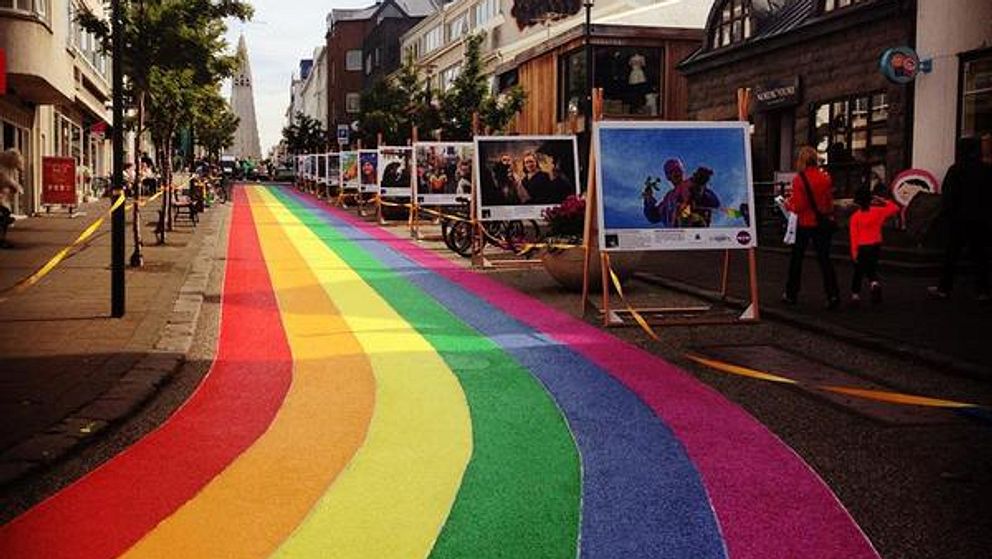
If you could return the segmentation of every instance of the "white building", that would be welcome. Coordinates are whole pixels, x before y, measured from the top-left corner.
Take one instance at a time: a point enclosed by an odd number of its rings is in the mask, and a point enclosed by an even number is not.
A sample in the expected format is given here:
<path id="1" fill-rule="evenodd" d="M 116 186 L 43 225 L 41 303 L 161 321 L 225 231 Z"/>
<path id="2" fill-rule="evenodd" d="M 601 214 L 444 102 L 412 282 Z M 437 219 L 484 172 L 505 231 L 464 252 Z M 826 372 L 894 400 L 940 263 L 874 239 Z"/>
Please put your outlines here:
<path id="1" fill-rule="evenodd" d="M 915 81 L 913 148 L 913 166 L 930 172 L 941 180 L 954 159 L 956 140 L 963 137 L 977 137 L 984 133 L 992 133 L 992 3 L 988 0 L 917 0 L 917 52 L 922 60 L 932 59 L 932 72 L 919 75 Z"/>
<path id="2" fill-rule="evenodd" d="M 48 156 L 73 157 L 77 168 L 77 189 L 81 198 L 86 186 L 81 169 L 85 167 L 92 177 L 103 177 L 111 174 L 110 129 L 111 59 L 100 52 L 95 38 L 81 29 L 72 19 L 83 5 L 97 15 L 103 14 L 103 3 L 97 0 L 54 0 L 14 1 L 0 1 L 0 50 L 6 51 L 7 91 L 0 96 L 0 150 L 18 149 L 27 163 L 20 181 L 26 192 L 14 201 L 14 213 L 31 214 L 41 208 L 42 158 Z"/>
<path id="3" fill-rule="evenodd" d="M 324 129 L 328 128 L 327 101 L 327 77 L 326 48 L 321 46 L 314 49 L 313 65 L 306 77 L 302 79 L 299 87 L 298 104 L 296 110 L 319 121 Z"/>
<path id="4" fill-rule="evenodd" d="M 253 93 L 253 81 L 246 43 L 243 34 L 239 40 L 237 51 L 239 66 L 234 75 L 232 82 L 232 91 L 230 104 L 233 112 L 239 118 L 239 122 L 232 146 L 227 150 L 228 154 L 241 158 L 250 159 L 257 161 L 261 159 L 261 150 L 256 117 Z"/>

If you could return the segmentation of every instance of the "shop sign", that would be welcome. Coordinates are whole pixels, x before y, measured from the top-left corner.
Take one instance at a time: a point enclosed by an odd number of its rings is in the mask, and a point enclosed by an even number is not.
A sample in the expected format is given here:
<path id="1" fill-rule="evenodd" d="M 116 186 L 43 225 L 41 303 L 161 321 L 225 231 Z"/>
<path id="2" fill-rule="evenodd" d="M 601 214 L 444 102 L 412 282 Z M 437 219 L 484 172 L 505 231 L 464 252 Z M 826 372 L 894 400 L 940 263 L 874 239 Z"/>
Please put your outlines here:
<path id="1" fill-rule="evenodd" d="M 934 175 L 927 171 L 922 169 L 909 169 L 900 173 L 895 177 L 891 186 L 891 190 L 894 201 L 904 208 L 909 206 L 915 196 L 921 193 L 936 194 L 940 192 L 940 183 Z"/>
<path id="2" fill-rule="evenodd" d="M 784 80 L 772 80 L 760 83 L 754 88 L 753 95 L 756 111 L 766 111 L 784 107 L 790 107 L 799 104 L 800 88 L 800 78 L 797 76 L 793 78 Z"/>
<path id="3" fill-rule="evenodd" d="M 0 95 L 6 94 L 7 76 L 6 60 L 6 56 L 5 49 L 0 48 Z"/>
<path id="4" fill-rule="evenodd" d="M 75 162 L 74 158 L 68 157 L 42 157 L 42 205 L 56 205 L 60 204 L 73 206 L 77 204 L 75 179 L 76 175 Z"/>
<path id="5" fill-rule="evenodd" d="M 880 61 L 880 69 L 883 75 L 891 82 L 899 84 L 907 84 L 913 81 L 921 70 L 921 65 L 919 57 L 915 51 L 909 47 L 896 47 L 885 50 L 882 55 Z"/>

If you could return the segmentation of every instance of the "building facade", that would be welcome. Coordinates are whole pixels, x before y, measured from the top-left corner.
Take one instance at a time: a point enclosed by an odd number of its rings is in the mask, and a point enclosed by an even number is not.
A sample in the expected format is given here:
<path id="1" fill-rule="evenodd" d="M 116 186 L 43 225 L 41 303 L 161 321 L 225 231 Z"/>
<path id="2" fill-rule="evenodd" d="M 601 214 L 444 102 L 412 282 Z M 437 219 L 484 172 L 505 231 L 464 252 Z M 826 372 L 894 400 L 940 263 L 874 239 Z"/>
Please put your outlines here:
<path id="1" fill-rule="evenodd" d="M 402 63 L 400 37 L 421 20 L 437 11 L 442 0 L 385 0 L 380 2 L 378 11 L 372 16 L 373 24 L 363 42 L 363 60 L 364 88 L 368 90 L 376 81 L 384 78 L 399 68 Z"/>
<path id="2" fill-rule="evenodd" d="M 312 66 L 300 83 L 298 94 L 299 103 L 296 110 L 320 122 L 321 126 L 327 129 L 329 124 L 327 98 L 329 94 L 328 87 L 326 57 L 327 49 L 322 46 L 315 49 Z"/>
<path id="3" fill-rule="evenodd" d="M 956 0 L 951 10 L 945 0 L 918 0 L 916 49 L 922 59 L 930 61 L 931 70 L 918 76 L 915 82 L 912 161 L 913 167 L 926 170 L 942 179 L 955 156 L 955 143 L 960 138 L 992 134 L 992 3 L 984 0 Z"/>
<path id="4" fill-rule="evenodd" d="M 96 39 L 74 22 L 75 13 L 85 8 L 98 15 L 103 15 L 103 3 L 95 0 L 0 0 L 0 47 L 5 53 L 7 72 L 6 94 L 0 95 L 0 150 L 18 149 L 25 159 L 25 169 L 20 179 L 25 193 L 14 200 L 14 213 L 29 214 L 39 211 L 41 203 L 43 156 L 73 157 L 77 171 L 77 199 L 92 193 L 98 184 L 89 177 L 105 177 L 111 174 L 110 131 L 111 63 L 109 57 L 100 52 Z"/>
<path id="5" fill-rule="evenodd" d="M 334 9 L 327 17 L 327 23 L 325 65 L 327 73 L 327 107 L 328 131 L 332 136 L 339 125 L 351 126 L 357 119 L 360 111 L 360 99 L 364 84 L 363 59 L 363 43 L 374 23 L 373 17 L 379 8 L 378 4 L 363 9 Z"/>
<path id="6" fill-rule="evenodd" d="M 780 4 L 766 0 L 719 0 L 713 4 L 706 26 L 707 37 L 704 47 L 679 65 L 689 82 L 688 113 L 691 120 L 728 120 L 738 118 L 736 90 L 749 87 L 753 93 L 749 116 L 753 125 L 752 152 L 755 180 L 772 181 L 777 172 L 791 172 L 796 149 L 805 143 L 816 147 L 834 180 L 836 198 L 850 198 L 862 182 L 888 183 L 897 172 L 911 166 L 913 130 L 913 85 L 891 83 L 878 68 L 881 55 L 888 49 L 915 43 L 915 2 L 908 0 L 794 0 Z"/>

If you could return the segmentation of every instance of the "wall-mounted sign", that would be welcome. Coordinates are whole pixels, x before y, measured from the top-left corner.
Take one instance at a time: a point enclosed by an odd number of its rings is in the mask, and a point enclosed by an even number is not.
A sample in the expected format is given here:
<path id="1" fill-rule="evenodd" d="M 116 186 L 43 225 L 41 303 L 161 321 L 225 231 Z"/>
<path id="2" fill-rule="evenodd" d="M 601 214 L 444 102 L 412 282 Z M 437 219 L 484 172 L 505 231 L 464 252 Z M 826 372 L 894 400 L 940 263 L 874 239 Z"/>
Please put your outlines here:
<path id="1" fill-rule="evenodd" d="M 77 205 L 75 178 L 76 178 L 75 161 L 73 157 L 42 157 L 42 205 L 68 205 L 73 206 Z"/>
<path id="2" fill-rule="evenodd" d="M 917 76 L 921 70 L 920 59 L 916 52 L 910 47 L 896 47 L 885 50 L 882 55 L 880 61 L 880 69 L 882 73 L 889 81 L 899 84 L 907 84 L 913 81 Z"/>
<path id="3" fill-rule="evenodd" d="M 800 98 L 800 80 L 797 76 L 791 79 L 766 81 L 757 85 L 752 92 L 756 111 L 765 111 L 798 105 Z"/>
<path id="4" fill-rule="evenodd" d="M 915 196 L 922 192 L 932 194 L 936 194 L 940 192 L 940 183 L 936 177 L 928 171 L 920 169 L 908 169 L 898 174 L 893 181 L 891 187 L 893 198 L 898 204 L 905 208 L 910 204 Z"/>
<path id="5" fill-rule="evenodd" d="M 345 124 L 339 124 L 337 127 L 337 138 L 339 145 L 343 146 L 349 144 L 349 133 L 350 135 L 349 125 Z"/>

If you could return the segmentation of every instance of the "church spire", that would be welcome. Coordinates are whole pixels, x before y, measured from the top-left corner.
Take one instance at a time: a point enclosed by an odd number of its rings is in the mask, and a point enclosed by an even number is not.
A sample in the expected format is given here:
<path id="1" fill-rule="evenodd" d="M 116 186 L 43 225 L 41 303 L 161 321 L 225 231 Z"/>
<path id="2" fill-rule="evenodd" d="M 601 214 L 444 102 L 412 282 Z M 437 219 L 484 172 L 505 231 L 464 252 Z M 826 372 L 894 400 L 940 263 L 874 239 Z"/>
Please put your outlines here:
<path id="1" fill-rule="evenodd" d="M 239 125 L 235 136 L 233 145 L 229 148 L 228 153 L 240 158 L 251 158 L 257 161 L 261 159 L 261 151 L 258 133 L 254 102 L 252 77 L 246 41 L 243 33 L 239 38 L 237 50 L 238 67 L 233 77 L 231 99 L 230 103 L 233 112 L 239 119 Z"/>

